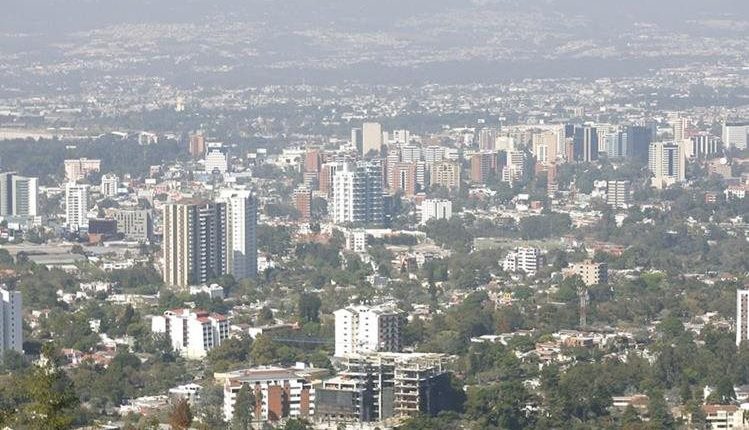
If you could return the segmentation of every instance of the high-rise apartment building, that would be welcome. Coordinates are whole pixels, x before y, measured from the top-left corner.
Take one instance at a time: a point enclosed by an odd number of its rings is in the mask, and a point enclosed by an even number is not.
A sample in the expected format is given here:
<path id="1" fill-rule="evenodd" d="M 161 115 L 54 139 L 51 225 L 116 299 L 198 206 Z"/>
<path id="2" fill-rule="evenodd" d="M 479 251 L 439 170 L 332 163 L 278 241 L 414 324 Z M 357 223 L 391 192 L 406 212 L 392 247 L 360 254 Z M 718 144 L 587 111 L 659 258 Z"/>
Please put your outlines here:
<path id="1" fill-rule="evenodd" d="M 651 144 L 649 158 L 649 168 L 653 176 L 650 183 L 657 188 L 665 188 L 674 184 L 685 181 L 686 165 L 686 157 L 684 149 L 685 142 L 656 142 Z"/>
<path id="2" fill-rule="evenodd" d="M 345 232 L 345 248 L 350 251 L 357 253 L 365 253 L 368 241 L 368 236 L 365 229 L 353 229 Z"/>
<path id="3" fill-rule="evenodd" d="M 382 351 L 387 352 L 398 352 L 402 347 L 402 331 L 405 320 L 405 314 L 393 305 L 368 306 L 360 305 L 340 309 L 334 312 L 335 320 L 335 357 L 341 357 L 351 354 Z"/>
<path id="4" fill-rule="evenodd" d="M 553 131 L 546 131 L 539 133 L 532 134 L 532 150 L 537 162 L 543 166 L 547 166 L 548 164 L 555 163 L 557 158 L 557 151 L 559 143 L 559 134 Z"/>
<path id="5" fill-rule="evenodd" d="M 102 176 L 101 181 L 100 190 L 102 195 L 106 197 L 113 197 L 117 195 L 119 186 L 119 181 L 117 175 L 110 173 Z"/>
<path id="6" fill-rule="evenodd" d="M 694 135 L 690 138 L 692 147 L 691 148 L 691 154 L 694 158 L 703 159 L 720 153 L 720 145 L 718 139 L 708 133 L 701 133 Z"/>
<path id="7" fill-rule="evenodd" d="M 412 163 L 420 161 L 422 157 L 422 148 L 419 146 L 411 144 L 407 144 L 405 145 L 401 145 L 399 149 L 400 155 L 400 161 L 406 163 Z"/>
<path id="8" fill-rule="evenodd" d="M 362 128 L 351 128 L 351 144 L 358 154 L 362 154 L 363 148 L 363 132 Z"/>
<path id="9" fill-rule="evenodd" d="M 253 420 L 257 422 L 276 422 L 286 418 L 301 419 L 314 416 L 315 400 L 315 390 L 312 384 L 310 375 L 298 369 L 291 369 L 275 367 L 258 367 L 256 368 L 240 370 L 220 375 L 224 378 L 223 391 L 224 397 L 223 408 L 224 418 L 228 423 L 233 418 L 236 405 L 237 396 L 242 387 L 247 385 L 258 400 L 252 413 Z"/>
<path id="10" fill-rule="evenodd" d="M 631 186 L 630 181 L 624 180 L 609 180 L 607 183 L 607 205 L 608 205 L 614 208 L 627 208 L 631 202 L 631 195 L 630 197 Z"/>
<path id="11" fill-rule="evenodd" d="M 502 263 L 503 270 L 507 272 L 523 272 L 527 274 L 535 274 L 540 269 L 543 262 L 540 249 L 536 248 L 520 247 L 508 253 Z"/>
<path id="12" fill-rule="evenodd" d="M 226 271 L 237 280 L 256 277 L 257 272 L 257 246 L 256 239 L 257 217 L 257 202 L 251 191 L 236 189 L 221 190 L 219 200 L 226 205 L 225 243 L 226 249 Z"/>
<path id="13" fill-rule="evenodd" d="M 441 146 L 434 145 L 430 145 L 423 148 L 424 161 L 429 164 L 437 163 L 442 161 L 445 157 L 445 148 Z"/>
<path id="14" fill-rule="evenodd" d="M 203 359 L 209 351 L 218 346 L 229 336 L 229 326 L 227 318 L 222 315 L 199 310 L 185 309 L 166 310 L 162 316 L 156 316 L 152 318 L 151 323 L 152 332 L 166 335 L 171 343 L 173 350 L 188 359 Z"/>
<path id="15" fill-rule="evenodd" d="M 319 173 L 321 166 L 322 156 L 319 148 L 309 148 L 305 154 L 304 167 L 304 172 L 313 173 Z"/>
<path id="16" fill-rule="evenodd" d="M 175 203 L 169 203 L 164 206 L 163 221 L 163 247 L 164 269 L 163 276 L 165 284 L 185 288 L 191 285 L 199 285 L 227 273 L 227 256 L 226 235 L 227 212 L 226 203 L 216 203 L 204 200 L 188 199 Z"/>
<path id="17" fill-rule="evenodd" d="M 366 155 L 372 152 L 380 153 L 383 143 L 383 134 L 381 124 L 372 122 L 364 122 L 362 128 L 362 150 L 361 155 Z"/>
<path id="18" fill-rule="evenodd" d="M 396 129 L 398 130 L 393 130 L 392 135 L 391 142 L 397 144 L 406 144 L 410 143 L 410 131 L 405 129 Z"/>
<path id="19" fill-rule="evenodd" d="M 149 242 L 153 236 L 153 224 L 151 210 L 135 210 L 119 209 L 114 212 L 113 217 L 117 223 L 117 232 L 123 235 L 127 239 L 142 242 Z"/>
<path id="20" fill-rule="evenodd" d="M 343 164 L 341 168 L 334 173 L 333 180 L 332 217 L 335 223 L 342 224 L 346 223 L 363 224 L 379 224 L 383 222 L 382 166 L 378 160 L 368 162 L 358 162 L 354 164 Z"/>
<path id="21" fill-rule="evenodd" d="M 328 196 L 332 194 L 333 188 L 333 178 L 335 174 L 339 169 L 343 168 L 343 163 L 335 162 L 331 162 L 322 164 L 321 169 L 319 176 L 318 190 L 324 195 Z"/>
<path id="22" fill-rule="evenodd" d="M 188 151 L 190 155 L 194 158 L 200 158 L 204 154 L 205 150 L 205 137 L 201 134 L 193 134 L 195 135 L 190 135 L 189 140 L 189 144 Z"/>
<path id="23" fill-rule="evenodd" d="M 476 138 L 479 150 L 484 150 L 493 151 L 495 148 L 496 142 L 499 132 L 496 128 L 483 128 L 477 131 Z"/>
<path id="24" fill-rule="evenodd" d="M 681 142 L 687 139 L 687 135 L 688 119 L 677 115 L 669 120 L 669 124 L 672 129 L 672 133 L 674 141 Z"/>
<path id="25" fill-rule="evenodd" d="M 394 193 L 401 191 L 406 197 L 411 197 L 415 195 L 417 191 L 417 180 L 416 163 L 399 162 L 389 167 L 390 176 L 389 177 L 389 190 Z"/>
<path id="26" fill-rule="evenodd" d="M 88 223 L 87 216 L 89 208 L 89 186 L 84 184 L 69 183 L 65 185 L 65 197 L 66 225 L 71 230 L 87 229 Z"/>
<path id="27" fill-rule="evenodd" d="M 742 122 L 724 122 L 722 129 L 722 138 L 724 147 L 728 149 L 734 149 L 743 150 L 748 148 L 747 143 L 749 140 L 749 121 Z"/>
<path id="28" fill-rule="evenodd" d="M 0 216 L 11 216 L 34 217 L 38 215 L 38 178 L 20 176 L 13 172 L 4 172 L 0 174 Z"/>
<path id="29" fill-rule="evenodd" d="M 65 177 L 67 182 L 75 182 L 83 179 L 90 174 L 95 172 L 99 172 L 101 168 L 101 160 L 95 159 L 79 158 L 81 159 L 70 159 L 64 160 Z"/>
<path id="30" fill-rule="evenodd" d="M 586 286 L 591 286 L 601 284 L 606 284 L 608 281 L 608 274 L 607 265 L 604 263 L 597 263 L 587 259 L 585 262 L 573 263 L 567 268 L 563 270 L 564 277 L 579 276 Z"/>
<path id="31" fill-rule="evenodd" d="M 205 172 L 210 174 L 214 173 L 218 173 L 222 174 L 228 172 L 228 150 L 222 143 L 216 142 L 212 142 L 206 144 L 205 165 L 204 164 Z"/>
<path id="32" fill-rule="evenodd" d="M 23 353 L 22 314 L 22 297 L 20 291 L 14 291 L 0 288 L 0 363 L 7 351 L 15 351 L 19 353 Z"/>
<path id="33" fill-rule="evenodd" d="M 431 184 L 440 186 L 449 189 L 459 189 L 461 184 L 461 165 L 455 162 L 441 161 L 433 164 L 430 170 L 430 180 Z"/>
<path id="34" fill-rule="evenodd" d="M 745 289 L 737 290 L 736 305 L 736 322 L 735 320 L 736 328 L 735 330 L 736 334 L 736 345 L 738 346 L 745 341 L 749 341 L 749 290 Z"/>
<path id="35" fill-rule="evenodd" d="M 495 171 L 497 154 L 493 152 L 488 152 L 484 151 L 472 155 L 470 159 L 470 178 L 471 182 L 479 184 L 485 184 Z"/>
<path id="36" fill-rule="evenodd" d="M 442 199 L 425 199 L 421 204 L 420 208 L 421 216 L 421 223 L 426 224 L 429 220 L 436 219 L 442 219 L 449 220 L 452 215 L 452 203 L 450 200 Z"/>
<path id="37" fill-rule="evenodd" d="M 312 191 L 308 188 L 304 186 L 301 186 L 294 191 L 293 199 L 295 207 L 299 213 L 302 221 L 310 221 L 312 214 Z"/>
<path id="38" fill-rule="evenodd" d="M 502 182 L 512 183 L 523 178 L 525 171 L 526 153 L 521 150 L 514 150 L 507 153 L 506 165 L 502 168 Z"/>

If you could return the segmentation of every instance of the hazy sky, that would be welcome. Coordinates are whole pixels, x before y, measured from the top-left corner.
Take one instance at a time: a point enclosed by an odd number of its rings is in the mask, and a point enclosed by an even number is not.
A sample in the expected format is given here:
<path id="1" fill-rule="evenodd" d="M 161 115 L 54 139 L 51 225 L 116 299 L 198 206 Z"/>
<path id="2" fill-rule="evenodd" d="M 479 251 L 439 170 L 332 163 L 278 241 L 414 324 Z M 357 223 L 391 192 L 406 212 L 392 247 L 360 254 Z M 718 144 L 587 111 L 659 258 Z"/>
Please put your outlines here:
<path id="1" fill-rule="evenodd" d="M 332 23 L 343 25 L 350 23 L 369 24 L 386 27 L 402 17 L 468 8 L 485 8 L 491 10 L 525 10 L 538 9 L 563 12 L 572 15 L 580 14 L 594 21 L 616 23 L 645 20 L 672 25 L 683 25 L 685 20 L 708 16 L 722 16 L 745 20 L 749 19 L 749 1 L 745 0 L 217 0 L 9 0 L 4 2 L 0 23 L 3 31 L 47 31 L 60 30 L 71 31 L 122 22 L 175 21 L 199 21 L 207 15 L 232 14 L 239 19 L 267 19 L 279 24 Z"/>

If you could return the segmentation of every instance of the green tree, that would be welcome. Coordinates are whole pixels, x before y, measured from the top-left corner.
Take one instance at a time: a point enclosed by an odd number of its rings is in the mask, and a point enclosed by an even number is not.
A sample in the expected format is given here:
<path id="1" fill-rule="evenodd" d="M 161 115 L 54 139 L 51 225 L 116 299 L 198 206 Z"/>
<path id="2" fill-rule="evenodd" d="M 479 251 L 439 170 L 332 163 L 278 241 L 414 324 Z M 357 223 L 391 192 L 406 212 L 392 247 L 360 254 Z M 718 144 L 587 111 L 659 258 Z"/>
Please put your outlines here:
<path id="1" fill-rule="evenodd" d="M 312 429 L 311 424 L 307 421 L 303 419 L 289 419 L 285 424 L 282 429 L 285 430 L 308 430 Z"/>
<path id="2" fill-rule="evenodd" d="M 254 391 L 249 384 L 243 384 L 237 395 L 234 408 L 234 412 L 231 423 L 231 430 L 252 430 L 252 423 L 257 401 Z"/>
<path id="3" fill-rule="evenodd" d="M 479 428 L 486 429 L 492 428 L 497 429 L 520 430 L 530 426 L 533 418 L 526 413 L 527 407 L 534 401 L 532 396 L 520 381 L 508 381 L 493 385 L 477 387 L 469 390 L 466 405 L 466 415 L 477 423 Z"/>
<path id="4" fill-rule="evenodd" d="M 231 368 L 239 365 L 246 364 L 249 359 L 251 340 L 247 335 L 240 338 L 229 338 L 222 342 L 219 346 L 212 349 L 207 356 L 207 361 L 212 371 L 225 371 Z"/>
<path id="5" fill-rule="evenodd" d="M 173 407 L 169 416 L 169 423 L 172 429 L 177 430 L 187 430 L 190 426 L 193 419 L 193 415 L 189 404 L 186 399 L 180 399 Z"/>
<path id="6" fill-rule="evenodd" d="M 651 390 L 648 394 L 649 398 L 648 407 L 648 412 L 650 428 L 654 430 L 665 430 L 674 428 L 675 424 L 674 420 L 670 413 L 668 406 L 661 391 L 657 390 Z"/>
<path id="7" fill-rule="evenodd" d="M 50 344 L 45 344 L 40 362 L 23 380 L 29 401 L 21 408 L 18 420 L 18 427 L 45 430 L 61 430 L 71 428 L 75 418 L 75 408 L 80 404 L 72 383 L 65 373 L 59 366 L 59 360 L 56 352 Z"/>
<path id="8" fill-rule="evenodd" d="M 298 306 L 298 310 L 299 318 L 302 323 L 315 322 L 319 322 L 319 314 L 322 303 L 320 298 L 318 295 L 310 293 L 303 293 L 299 295 Z"/>
<path id="9" fill-rule="evenodd" d="M 276 345 L 270 337 L 266 335 L 259 335 L 253 342 L 250 356 L 254 365 L 267 365 L 276 362 L 278 358 L 278 349 Z"/>

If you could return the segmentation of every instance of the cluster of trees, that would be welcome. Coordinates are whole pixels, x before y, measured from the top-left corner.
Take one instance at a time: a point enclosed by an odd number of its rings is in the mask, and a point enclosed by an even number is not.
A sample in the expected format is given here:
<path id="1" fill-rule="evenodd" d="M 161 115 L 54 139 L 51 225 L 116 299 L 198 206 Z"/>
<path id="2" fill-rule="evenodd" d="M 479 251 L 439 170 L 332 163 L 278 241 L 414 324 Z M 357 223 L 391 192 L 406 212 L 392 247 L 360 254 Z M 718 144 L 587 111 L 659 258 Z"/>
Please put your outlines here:
<path id="1" fill-rule="evenodd" d="M 186 154 L 186 145 L 176 140 L 162 140 L 156 145 L 139 145 L 135 137 L 122 140 L 118 137 L 107 135 L 78 143 L 74 149 L 69 149 L 69 142 L 56 139 L 41 139 L 37 141 L 28 139 L 7 140 L 0 142 L 0 154 L 5 169 L 17 171 L 25 175 L 40 177 L 44 183 L 62 178 L 63 172 L 62 167 L 66 158 L 84 157 L 102 160 L 102 166 L 105 171 L 120 174 L 147 174 L 150 166 L 156 165 L 175 160 L 175 155 Z"/>
<path id="2" fill-rule="evenodd" d="M 432 428 L 541 429 L 570 427 L 584 429 L 676 429 L 680 423 L 671 414 L 669 404 L 684 404 L 692 420 L 692 428 L 704 428 L 705 418 L 700 408 L 702 401 L 702 388 L 707 385 L 714 389 L 707 402 L 724 404 L 735 402 L 734 384 L 746 384 L 749 378 L 749 345 L 735 346 L 732 333 L 709 326 L 698 336 L 686 330 L 678 318 L 669 316 L 657 328 L 660 337 L 650 347 L 656 356 L 654 363 L 634 352 L 623 358 L 604 357 L 602 353 L 574 351 L 567 351 L 575 360 L 566 365 L 548 364 L 540 368 L 532 355 L 520 360 L 515 352 L 527 352 L 544 335 L 534 338 L 516 338 L 507 346 L 496 344 L 473 344 L 459 352 L 461 357 L 454 368 L 469 385 L 464 403 L 460 404 L 457 413 L 447 413 L 433 418 L 423 417 L 412 419 L 399 428 L 409 430 Z M 638 412 L 633 409 L 619 410 L 612 408 L 612 396 L 642 393 L 649 397 L 646 412 Z M 527 385 L 530 380 L 538 380 L 539 386 Z M 472 327 L 479 327 L 474 320 Z"/>
<path id="3" fill-rule="evenodd" d="M 1 376 L 0 391 L 0 426 L 12 428 L 31 428 L 59 430 L 72 428 L 74 424 L 79 424 L 85 421 L 86 413 L 80 410 L 80 401 L 74 389 L 72 382 L 60 366 L 59 356 L 51 345 L 45 345 L 40 364 L 32 366 L 25 362 L 21 368 L 14 369 L 13 373 Z"/>

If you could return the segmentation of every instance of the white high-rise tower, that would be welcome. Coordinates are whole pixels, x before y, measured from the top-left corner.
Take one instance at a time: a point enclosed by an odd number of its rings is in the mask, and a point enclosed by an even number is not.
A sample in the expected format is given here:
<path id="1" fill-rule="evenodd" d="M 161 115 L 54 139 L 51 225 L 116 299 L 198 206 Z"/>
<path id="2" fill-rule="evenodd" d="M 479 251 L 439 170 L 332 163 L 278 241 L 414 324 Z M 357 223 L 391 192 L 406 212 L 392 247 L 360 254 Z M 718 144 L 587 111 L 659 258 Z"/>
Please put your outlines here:
<path id="1" fill-rule="evenodd" d="M 20 291 L 12 291 L 0 288 L 0 362 L 4 356 L 6 351 L 12 350 L 21 353 L 23 352 L 22 319 L 22 299 Z"/>
<path id="2" fill-rule="evenodd" d="M 69 229 L 74 230 L 78 230 L 82 228 L 87 228 L 87 214 L 89 207 L 89 186 L 87 185 L 72 183 L 66 183 L 65 192 L 66 214 L 66 223 Z"/>
<path id="3" fill-rule="evenodd" d="M 257 252 L 256 237 L 257 215 L 257 203 L 250 190 L 240 190 L 228 189 L 220 191 L 220 199 L 226 203 L 227 208 L 226 238 L 228 270 L 236 280 L 255 277 L 257 272 Z"/>
<path id="4" fill-rule="evenodd" d="M 737 290 L 736 307 L 736 345 L 739 346 L 744 341 L 749 341 L 749 290 Z"/>

